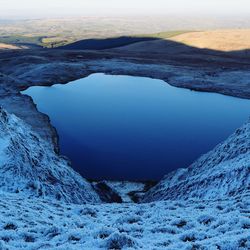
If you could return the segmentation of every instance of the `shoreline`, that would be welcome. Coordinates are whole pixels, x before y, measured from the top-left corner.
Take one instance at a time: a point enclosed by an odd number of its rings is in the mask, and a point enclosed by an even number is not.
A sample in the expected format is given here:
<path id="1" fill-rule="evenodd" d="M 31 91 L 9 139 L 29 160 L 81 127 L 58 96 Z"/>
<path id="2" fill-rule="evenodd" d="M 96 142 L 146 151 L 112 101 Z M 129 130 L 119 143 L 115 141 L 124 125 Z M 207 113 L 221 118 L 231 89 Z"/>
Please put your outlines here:
<path id="1" fill-rule="evenodd" d="M 1 98 L 0 103 L 8 112 L 13 113 L 31 125 L 34 130 L 52 146 L 55 152 L 59 155 L 59 138 L 55 128 L 51 124 L 48 116 L 38 111 L 36 105 L 31 98 L 20 92 L 32 86 L 50 86 L 54 84 L 65 84 L 71 81 L 86 77 L 94 73 L 101 73 L 113 75 L 124 75 L 146 77 L 162 80 L 174 87 L 178 87 L 201 92 L 212 92 L 250 100 L 250 70 L 245 70 L 245 65 L 241 68 L 237 69 L 239 61 L 236 65 L 230 68 L 219 68 L 209 63 L 204 62 L 204 66 L 199 64 L 195 67 L 189 63 L 183 63 L 177 58 L 172 61 L 159 62 L 153 59 L 149 65 L 148 58 L 127 58 L 122 55 L 118 56 L 109 52 L 71 51 L 65 51 L 37 50 L 24 50 L 22 51 L 13 51 L 16 55 L 14 59 L 9 57 L 14 56 L 12 51 L 0 52 L 1 57 L 0 62 L 6 62 L 1 64 L 0 69 L 0 81 L 1 87 L 0 94 Z M 225 58 L 226 63 L 229 58 Z M 239 81 L 234 82 L 235 78 Z"/>

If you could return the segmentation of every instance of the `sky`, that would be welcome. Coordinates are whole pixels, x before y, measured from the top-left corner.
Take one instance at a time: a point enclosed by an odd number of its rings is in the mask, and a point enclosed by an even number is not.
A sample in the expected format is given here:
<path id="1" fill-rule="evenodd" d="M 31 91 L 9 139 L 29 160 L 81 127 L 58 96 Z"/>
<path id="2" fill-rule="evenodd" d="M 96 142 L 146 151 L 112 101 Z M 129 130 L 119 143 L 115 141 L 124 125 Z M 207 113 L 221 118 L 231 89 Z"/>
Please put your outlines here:
<path id="1" fill-rule="evenodd" d="M 235 15 L 250 14 L 250 0 L 0 0 L 0 18 L 12 17 L 13 18 L 30 18 L 73 16 L 96 15 L 94 16 L 103 15 L 119 15 L 136 14 L 140 15 L 151 14 L 193 14 L 200 15 L 204 14 L 217 15 Z"/>

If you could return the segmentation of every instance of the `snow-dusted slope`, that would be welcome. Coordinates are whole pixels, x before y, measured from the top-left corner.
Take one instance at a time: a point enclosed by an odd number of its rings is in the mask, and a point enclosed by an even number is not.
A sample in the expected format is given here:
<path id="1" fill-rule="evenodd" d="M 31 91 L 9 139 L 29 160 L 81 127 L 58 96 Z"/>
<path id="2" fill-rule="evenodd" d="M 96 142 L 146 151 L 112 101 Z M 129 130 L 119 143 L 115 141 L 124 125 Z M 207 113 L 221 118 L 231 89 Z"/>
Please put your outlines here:
<path id="1" fill-rule="evenodd" d="M 98 195 L 95 193 L 90 184 L 71 168 L 67 160 L 55 154 L 52 147 L 50 148 L 37 134 L 33 132 L 31 128 L 20 119 L 13 115 L 7 113 L 4 109 L 0 108 L 0 190 L 17 193 L 25 193 L 26 197 L 32 197 L 30 196 L 53 198 L 64 201 L 76 203 L 93 202 L 98 202 L 99 200 Z"/>
<path id="2" fill-rule="evenodd" d="M 117 250 L 121 249 L 164 250 L 250 250 L 250 207 L 249 196 L 215 201 L 165 201 L 142 204 L 127 203 L 123 204 L 74 205 L 55 201 L 50 203 L 44 199 L 29 199 L 21 195 L 0 192 L 0 249 L 7 250 L 18 250 L 22 249 L 33 250 L 105 250 L 110 249 Z"/>
<path id="3" fill-rule="evenodd" d="M 187 169 L 180 169 L 165 176 L 163 180 L 146 194 L 143 202 L 161 200 L 195 198 L 210 199 L 227 196 L 227 197 L 250 192 L 250 120 L 240 128 L 224 142 L 220 144 L 214 149 L 201 157 Z"/>

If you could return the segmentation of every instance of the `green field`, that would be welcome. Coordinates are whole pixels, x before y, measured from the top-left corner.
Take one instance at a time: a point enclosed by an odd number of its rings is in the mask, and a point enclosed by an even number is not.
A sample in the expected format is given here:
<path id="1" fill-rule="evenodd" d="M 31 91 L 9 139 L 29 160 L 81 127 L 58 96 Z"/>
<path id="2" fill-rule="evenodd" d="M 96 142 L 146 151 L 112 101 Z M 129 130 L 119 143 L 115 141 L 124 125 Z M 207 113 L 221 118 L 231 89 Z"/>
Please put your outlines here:
<path id="1" fill-rule="evenodd" d="M 41 45 L 43 37 L 41 36 L 30 36 L 14 35 L 11 35 L 7 36 L 2 36 L 0 37 L 0 41 L 1 43 L 14 44 L 28 44 Z"/>
<path id="2" fill-rule="evenodd" d="M 40 46 L 47 48 L 64 46 L 68 44 L 87 39 L 93 39 L 114 38 L 123 36 L 138 37 L 148 37 L 164 39 L 187 32 L 189 31 L 172 31 L 149 33 L 155 30 L 150 28 L 148 21 L 137 20 L 133 25 L 128 19 L 117 19 L 117 20 L 106 18 L 98 19 L 83 18 L 79 19 L 63 19 L 45 20 L 28 20 L 7 22 L 0 22 L 0 43 L 7 43 L 5 44 Z"/>
<path id="3" fill-rule="evenodd" d="M 19 45 L 27 44 L 28 45 L 35 45 L 47 48 L 58 47 L 73 43 L 77 41 L 86 39 L 86 37 L 83 32 L 83 34 L 79 34 L 76 36 L 67 36 L 67 34 L 61 34 L 53 36 L 42 36 L 22 35 L 18 35 L 0 36 L 0 43 L 12 44 Z M 166 32 L 163 32 L 151 34 L 136 35 L 131 35 L 131 37 L 147 37 L 154 38 L 165 39 L 181 34 L 188 32 L 189 31 L 170 31 Z M 114 36 L 112 38 L 117 38 L 120 36 Z"/>

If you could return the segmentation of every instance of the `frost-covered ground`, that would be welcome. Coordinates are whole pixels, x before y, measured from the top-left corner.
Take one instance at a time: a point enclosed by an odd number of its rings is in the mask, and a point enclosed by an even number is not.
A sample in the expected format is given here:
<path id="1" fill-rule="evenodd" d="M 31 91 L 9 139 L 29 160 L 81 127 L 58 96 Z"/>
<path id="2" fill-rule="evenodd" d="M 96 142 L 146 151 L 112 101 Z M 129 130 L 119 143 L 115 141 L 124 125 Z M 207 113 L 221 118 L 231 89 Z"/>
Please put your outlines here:
<path id="1" fill-rule="evenodd" d="M 5 191 L 22 194 L 27 197 L 48 197 L 63 201 L 75 203 L 93 202 L 100 202 L 99 197 L 88 182 L 72 169 L 69 162 L 65 158 L 58 155 L 54 152 L 52 146 L 50 145 L 34 132 L 30 126 L 14 115 L 10 114 L 0 107 L 0 191 Z"/>
<path id="2" fill-rule="evenodd" d="M 170 173 L 157 185 L 146 193 L 142 204 L 128 203 L 101 203 L 100 195 L 92 185 L 73 170 L 65 158 L 57 155 L 49 144 L 34 132 L 32 128 L 15 116 L 0 108 L 0 250 L 40 249 L 83 250 L 114 249 L 215 250 L 231 250 L 250 249 L 250 122 L 246 123 L 224 142 L 192 164 L 189 168 Z M 111 187 L 127 201 L 128 195 L 131 191 L 141 192 L 145 187 L 136 184 L 108 182 Z M 104 185 L 98 185 L 108 192 L 100 192 L 108 197 L 113 192 Z"/>
<path id="3" fill-rule="evenodd" d="M 216 249 L 225 250 L 250 249 L 250 196 L 225 200 L 209 201 L 165 201 L 142 204 L 115 204 L 81 205 L 66 204 L 61 202 L 34 198 L 26 198 L 18 194 L 0 193 L 0 249 L 98 249 L 169 249 L 173 250 L 190 249 L 206 249 L 211 250 Z"/>

